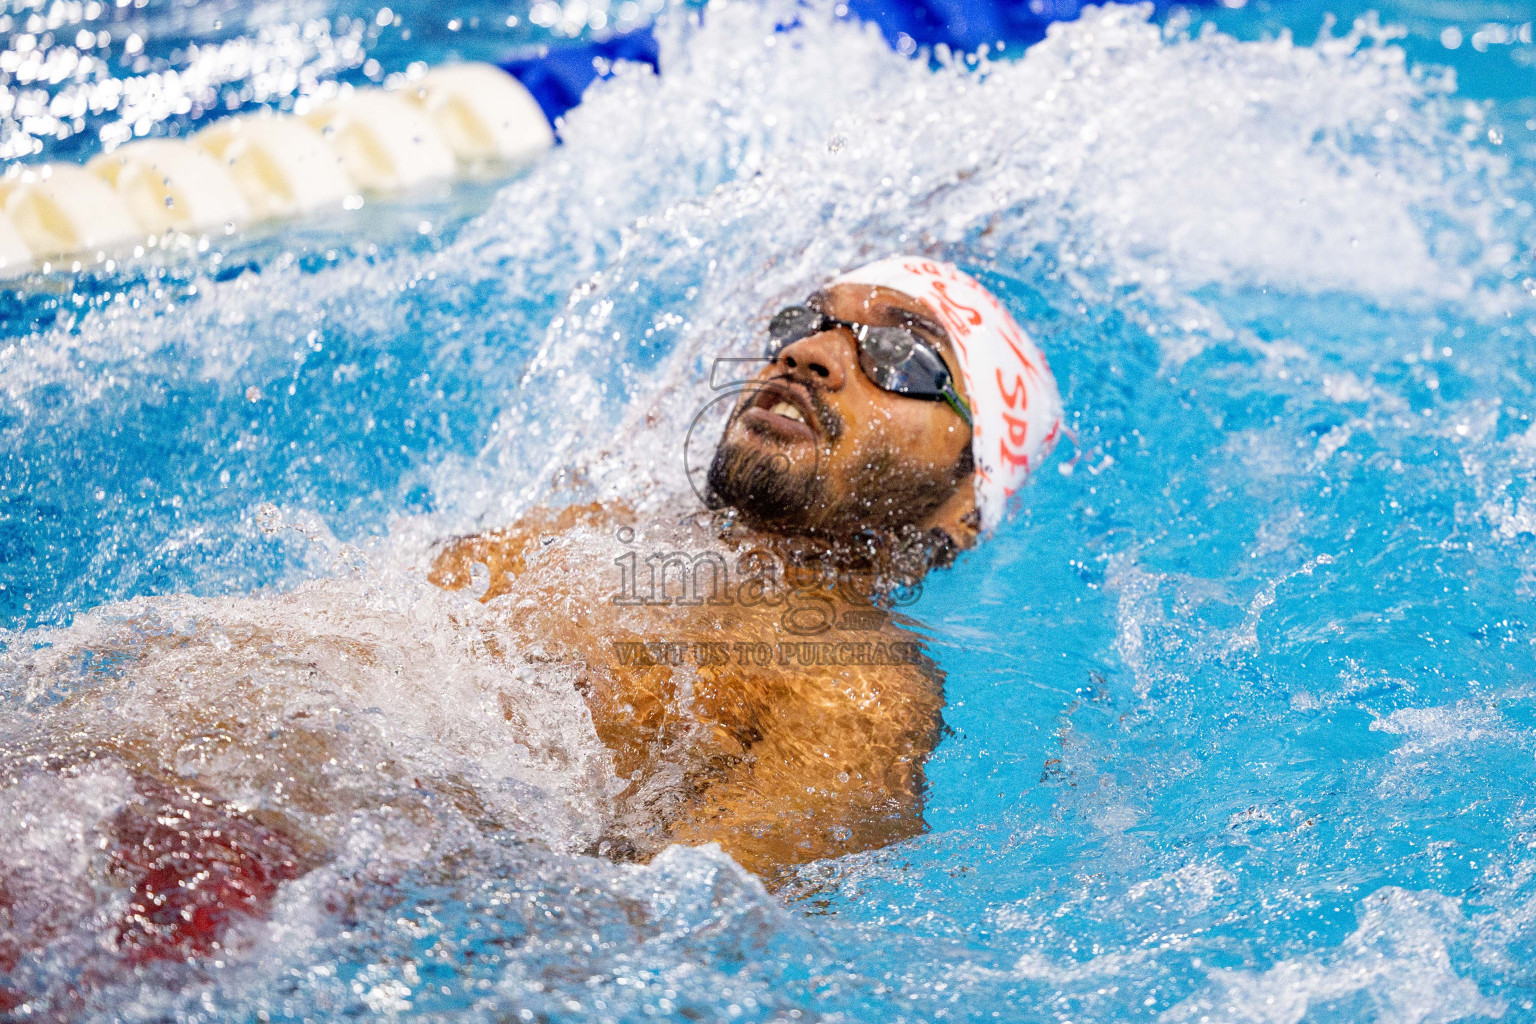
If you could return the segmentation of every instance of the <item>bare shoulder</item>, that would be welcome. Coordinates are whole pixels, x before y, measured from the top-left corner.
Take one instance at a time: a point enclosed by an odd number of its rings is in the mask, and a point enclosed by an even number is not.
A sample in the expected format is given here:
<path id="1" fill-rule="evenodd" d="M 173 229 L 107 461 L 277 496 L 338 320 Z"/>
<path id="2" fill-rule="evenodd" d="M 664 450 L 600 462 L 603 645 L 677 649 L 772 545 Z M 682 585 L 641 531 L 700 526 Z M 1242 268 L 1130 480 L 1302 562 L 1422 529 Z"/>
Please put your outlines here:
<path id="1" fill-rule="evenodd" d="M 557 510 L 542 507 L 530 512 L 515 523 L 478 534 L 454 538 L 444 542 L 434 559 L 428 578 L 431 583 L 446 590 L 460 590 L 470 585 L 475 564 L 484 565 L 489 572 L 489 587 L 480 600 L 489 601 L 509 591 L 513 579 L 525 572 L 529 554 L 540 547 L 547 538 L 563 535 L 574 529 L 624 525 L 633 522 L 633 513 L 627 506 L 591 503 L 570 506 Z"/>

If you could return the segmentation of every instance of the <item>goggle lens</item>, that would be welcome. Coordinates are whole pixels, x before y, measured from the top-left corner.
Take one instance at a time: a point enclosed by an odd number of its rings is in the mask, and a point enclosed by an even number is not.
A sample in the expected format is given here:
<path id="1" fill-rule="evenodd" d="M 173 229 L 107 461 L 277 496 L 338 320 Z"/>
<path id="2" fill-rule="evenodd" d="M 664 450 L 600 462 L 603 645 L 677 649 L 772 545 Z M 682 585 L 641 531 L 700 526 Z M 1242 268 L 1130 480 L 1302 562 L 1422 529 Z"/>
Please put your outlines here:
<path id="1" fill-rule="evenodd" d="M 788 344 L 836 327 L 845 327 L 853 333 L 857 341 L 860 367 L 872 383 L 884 390 L 908 397 L 948 402 L 968 424 L 971 420 L 969 411 L 954 389 L 948 367 L 936 351 L 908 328 L 892 326 L 870 326 L 835 319 L 808 307 L 792 306 L 782 310 L 770 320 L 767 357 L 774 360 Z"/>
<path id="2" fill-rule="evenodd" d="M 805 307 L 787 307 L 775 315 L 769 326 L 770 343 L 769 358 L 776 358 L 778 353 L 785 346 L 826 329 L 823 315 L 816 311 Z"/>

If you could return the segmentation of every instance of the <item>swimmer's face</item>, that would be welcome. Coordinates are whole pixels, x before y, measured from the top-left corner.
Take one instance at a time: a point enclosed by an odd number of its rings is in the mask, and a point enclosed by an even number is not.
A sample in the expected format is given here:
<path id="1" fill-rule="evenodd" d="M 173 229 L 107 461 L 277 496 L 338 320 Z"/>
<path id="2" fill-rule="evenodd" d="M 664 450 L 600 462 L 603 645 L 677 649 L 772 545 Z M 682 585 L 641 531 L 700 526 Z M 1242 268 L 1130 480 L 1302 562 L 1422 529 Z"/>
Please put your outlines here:
<path id="1" fill-rule="evenodd" d="M 910 398 L 878 388 L 861 370 L 856 339 L 847 328 L 836 327 L 787 344 L 754 380 L 727 425 L 708 477 L 712 505 L 735 507 L 753 525 L 785 532 L 845 534 L 864 528 L 943 527 L 961 544 L 970 543 L 974 518 L 970 426 L 945 402 Z M 813 295 L 806 304 L 833 318 L 870 326 L 908 326 L 942 355 L 962 396 L 969 400 L 949 340 L 925 304 L 901 292 L 869 285 L 837 284 Z"/>

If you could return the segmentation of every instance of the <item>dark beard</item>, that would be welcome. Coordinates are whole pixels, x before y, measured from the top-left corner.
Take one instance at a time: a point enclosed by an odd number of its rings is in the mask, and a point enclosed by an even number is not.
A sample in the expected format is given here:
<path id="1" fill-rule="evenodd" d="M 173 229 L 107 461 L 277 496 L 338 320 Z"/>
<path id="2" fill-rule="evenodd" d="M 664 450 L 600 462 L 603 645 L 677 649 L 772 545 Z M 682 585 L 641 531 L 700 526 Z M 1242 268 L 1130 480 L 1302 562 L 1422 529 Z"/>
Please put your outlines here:
<path id="1" fill-rule="evenodd" d="M 790 533 L 811 528 L 811 521 L 831 506 L 818 458 L 810 467 L 794 468 L 788 457 L 780 453 L 767 453 L 727 442 L 724 435 L 712 461 L 706 482 L 706 504 L 709 509 L 735 508 L 746 520 L 760 526 Z M 842 420 L 822 399 L 814 388 L 808 388 L 813 414 L 828 444 L 835 443 L 844 430 Z M 725 431 L 726 435 L 751 400 L 750 395 L 732 414 Z"/>
<path id="2" fill-rule="evenodd" d="M 974 469 L 969 444 L 949 474 L 936 476 L 900 470 L 890 454 L 874 457 L 857 469 L 846 483 L 848 492 L 840 497 L 828 484 L 825 467 L 817 461 L 796 467 L 786 455 L 723 440 L 717 449 L 707 477 L 706 506 L 711 509 L 734 508 L 750 526 L 784 534 L 819 534 L 846 538 L 865 531 L 899 531 L 930 517 L 958 487 L 967 483 Z"/>
<path id="3" fill-rule="evenodd" d="M 825 507 L 828 501 L 823 481 L 814 468 L 795 470 L 782 453 L 767 452 L 721 440 L 711 464 L 707 478 L 706 503 L 710 509 L 733 508 L 757 525 L 782 527 L 804 523 L 812 509 Z"/>
<path id="4" fill-rule="evenodd" d="M 809 465 L 795 465 L 785 454 L 732 443 L 727 439 L 738 415 L 749 405 L 750 398 L 734 411 L 715 453 L 706 481 L 706 506 L 712 510 L 734 508 L 748 525 L 782 534 L 818 534 L 846 538 L 865 531 L 892 531 L 910 527 L 935 512 L 975 471 L 969 443 L 948 474 L 925 474 L 900 465 L 891 452 L 878 453 L 851 471 L 841 494 L 828 484 L 827 467 L 814 457 Z M 842 436 L 845 424 L 814 387 L 808 389 L 812 412 L 829 448 Z"/>
<path id="5" fill-rule="evenodd" d="M 722 538 L 741 528 L 749 529 L 753 544 L 766 543 L 785 563 L 831 571 L 841 585 L 860 584 L 857 600 L 885 607 L 910 603 L 911 592 L 931 568 L 948 566 L 962 549 L 943 527 L 922 528 L 910 520 L 879 525 L 879 511 L 864 501 L 844 502 L 834 507 L 819 475 L 780 468 L 782 457 L 722 441 L 710 469 L 706 503 L 715 513 Z M 883 498 L 903 509 L 936 509 L 943 486 L 915 481 L 893 487 L 888 477 Z M 961 459 L 967 475 L 971 469 L 970 458 Z"/>

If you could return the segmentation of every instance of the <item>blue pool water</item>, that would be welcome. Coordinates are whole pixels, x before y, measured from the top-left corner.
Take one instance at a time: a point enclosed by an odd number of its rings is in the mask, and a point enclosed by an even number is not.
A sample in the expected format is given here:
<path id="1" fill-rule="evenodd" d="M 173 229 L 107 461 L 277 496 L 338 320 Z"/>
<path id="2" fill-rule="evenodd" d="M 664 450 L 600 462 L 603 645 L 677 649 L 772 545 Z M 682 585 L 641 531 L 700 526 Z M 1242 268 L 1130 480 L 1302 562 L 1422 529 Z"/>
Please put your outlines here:
<path id="1" fill-rule="evenodd" d="M 662 20 L 662 76 L 623 67 L 566 120 L 563 147 L 513 181 L 440 190 L 299 226 L 267 229 L 20 280 L 0 298 L 0 741 L 22 750 L 75 695 L 121 679 L 123 638 L 181 637 L 191 654 L 157 668 L 168 702 L 220 704 L 251 671 L 221 638 L 246 629 L 359 651 L 435 686 L 441 698 L 394 701 L 364 667 L 327 676 L 340 782 L 369 786 L 371 749 L 517 805 L 522 831 L 483 834 L 454 819 L 429 828 L 360 802 L 336 859 L 281 889 L 271 915 L 221 959 L 100 974 L 97 959 L 118 895 L 92 858 L 94 830 L 125 798 L 112 768 L 13 776 L 0 802 L 0 927 L 41 943 L 3 981 L 35 999 L 14 1012 L 118 1020 L 368 1019 L 1300 1022 L 1536 1020 L 1536 365 L 1536 51 L 1531 3 L 1254 3 L 1190 17 L 1111 6 L 1061 27 L 1019 59 L 976 65 L 912 61 L 820 7 L 730 3 Z M 458 609 L 420 580 L 431 541 L 574 497 L 687 495 L 680 452 L 712 358 L 751 351 L 753 316 L 865 257 L 916 248 L 955 259 L 996 287 L 1049 354 L 1075 430 L 992 541 L 929 579 L 912 612 L 946 675 L 948 733 L 928 765 L 927 833 L 897 846 L 806 866 L 775 896 L 717 852 L 675 848 L 642 867 L 582 855 L 603 772 L 547 679 L 529 682 L 529 726 L 563 754 L 503 750 L 472 711 L 484 680 L 431 609 Z M 536 5 L 391 4 L 400 24 L 354 4 L 151 4 L 92 14 L 116 36 L 96 84 L 200 67 L 210 85 L 179 82 L 200 105 L 291 104 L 336 79 L 358 81 L 578 31 Z M 122 120 L 109 109 L 65 123 L 5 121 L 7 155 L 83 156 Z M 10 52 L 34 14 L 71 39 L 86 11 L 16 2 L 5 25 Z M 189 43 L 259 56 L 262 70 L 198 60 Z M 281 721 L 311 698 L 273 683 L 261 692 Z M 201 123 L 169 101 L 145 129 L 165 133 Z M 124 31 L 141 31 L 156 65 L 118 59 Z M 157 710 L 125 703 L 86 725 Z"/>

